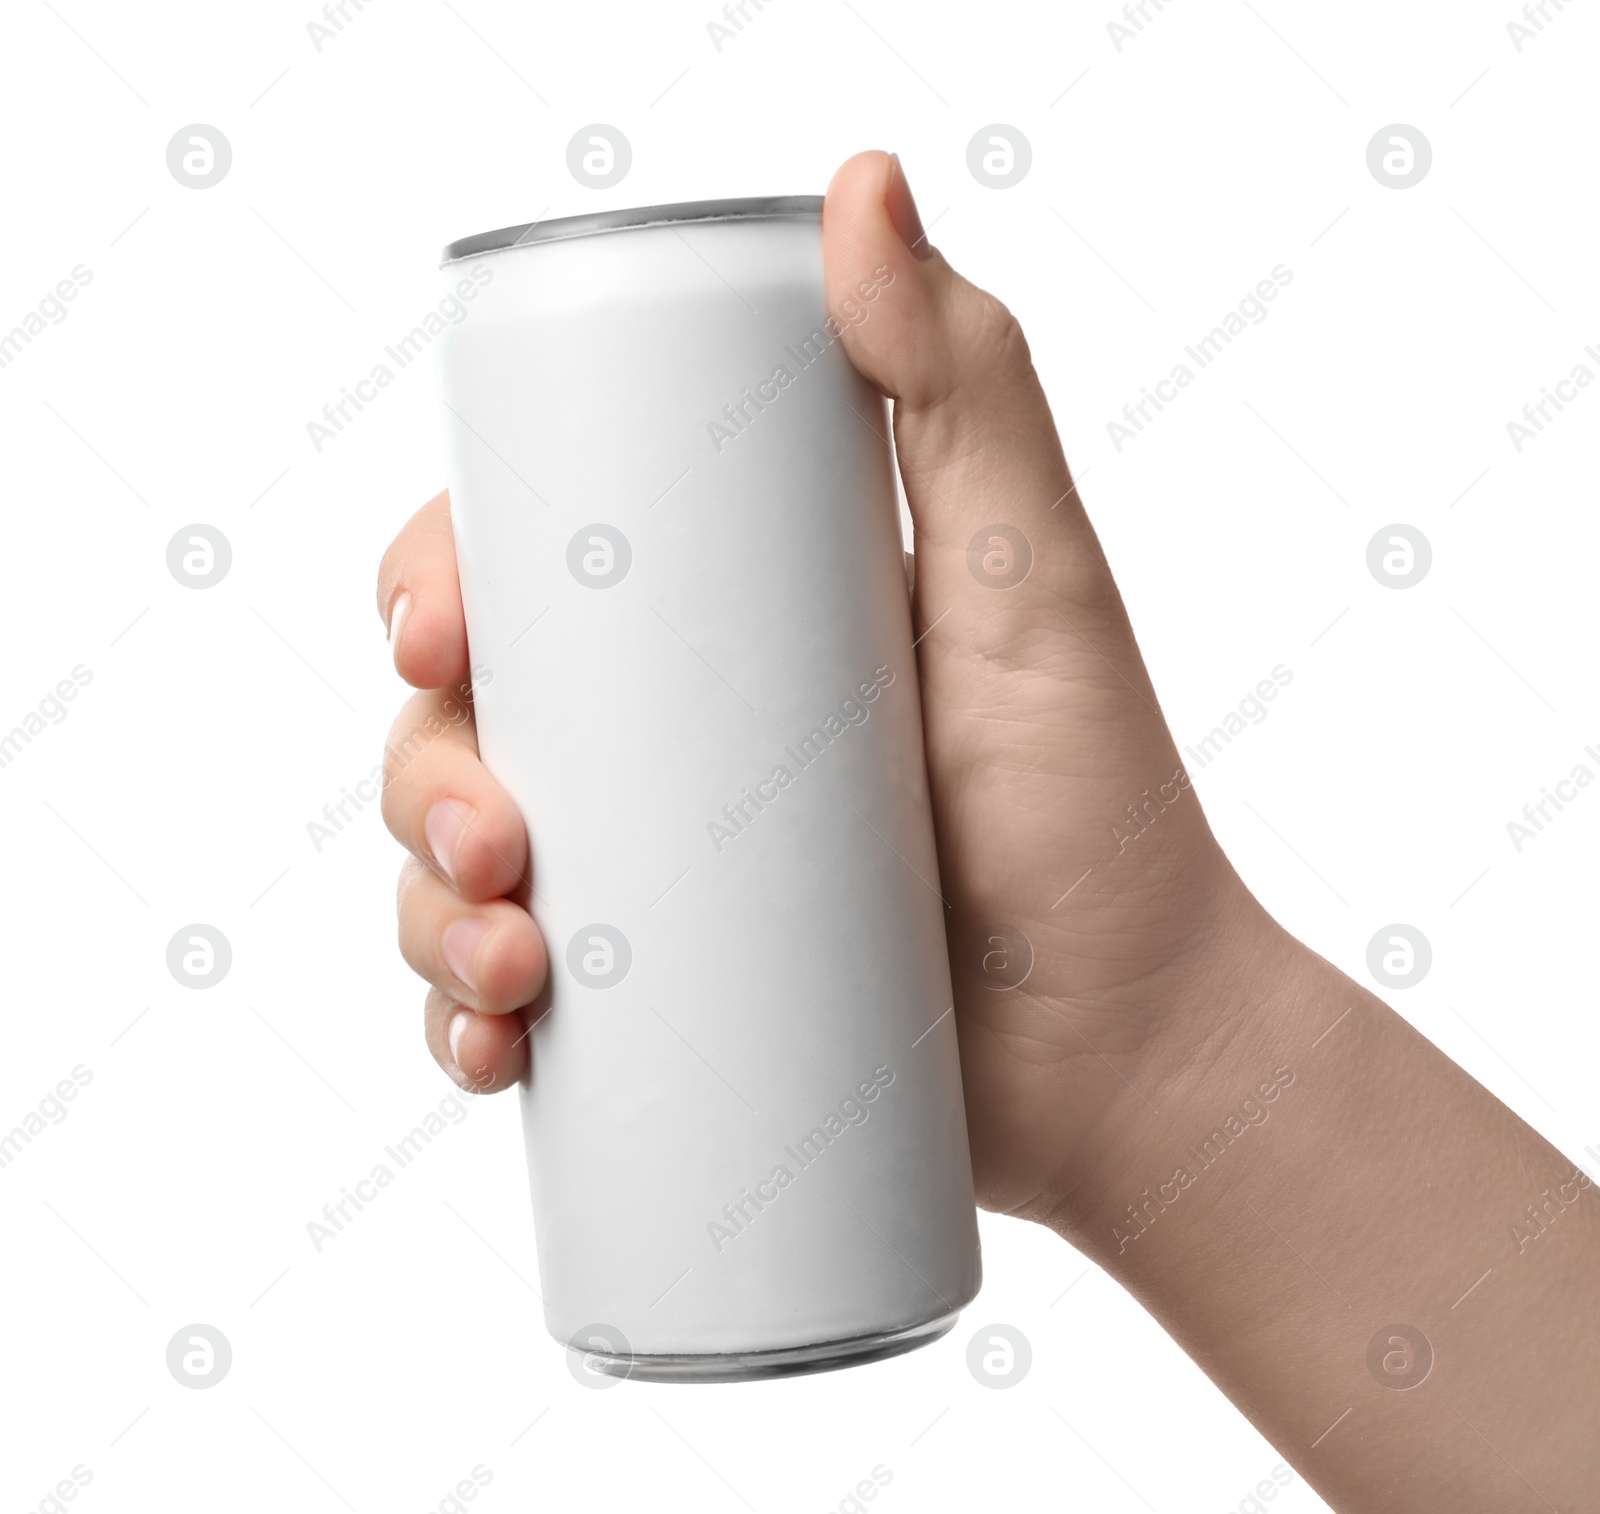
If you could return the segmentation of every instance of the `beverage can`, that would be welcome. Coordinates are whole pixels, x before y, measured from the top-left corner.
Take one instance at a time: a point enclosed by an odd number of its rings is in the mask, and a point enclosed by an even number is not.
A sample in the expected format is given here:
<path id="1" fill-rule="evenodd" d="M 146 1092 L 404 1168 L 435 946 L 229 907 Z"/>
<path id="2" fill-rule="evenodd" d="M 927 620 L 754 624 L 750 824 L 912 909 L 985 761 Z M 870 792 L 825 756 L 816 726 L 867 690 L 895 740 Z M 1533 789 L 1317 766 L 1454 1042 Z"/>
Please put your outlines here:
<path id="1" fill-rule="evenodd" d="M 819 197 L 784 197 L 655 207 L 546 221 L 469 238 L 445 250 L 444 273 L 461 312 L 439 339 L 450 487 L 482 759 L 524 812 L 532 843 L 526 898 L 550 948 L 549 987 L 528 1009 L 530 1065 L 521 1093 L 545 1323 L 594 1373 L 661 1381 L 729 1381 L 820 1370 L 890 1356 L 941 1336 L 980 1287 L 980 1257 L 911 624 L 884 401 L 848 364 L 840 334 L 894 295 L 892 269 L 879 268 L 838 311 L 824 308 Z"/>

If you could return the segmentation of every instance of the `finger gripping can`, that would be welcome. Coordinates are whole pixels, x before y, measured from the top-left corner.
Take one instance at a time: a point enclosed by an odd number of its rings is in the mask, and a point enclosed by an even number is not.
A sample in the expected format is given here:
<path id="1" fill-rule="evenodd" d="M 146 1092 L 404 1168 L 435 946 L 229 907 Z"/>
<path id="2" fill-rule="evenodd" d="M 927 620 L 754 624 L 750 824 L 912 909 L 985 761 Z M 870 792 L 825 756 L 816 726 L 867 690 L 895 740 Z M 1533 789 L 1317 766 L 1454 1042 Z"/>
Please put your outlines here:
<path id="1" fill-rule="evenodd" d="M 530 906 L 550 948 L 550 987 L 526 1014 L 531 1056 L 522 1101 L 546 1325 L 597 1371 L 652 1380 L 733 1380 L 818 1370 L 891 1355 L 940 1336 L 979 1289 L 979 1250 L 914 655 L 883 401 L 849 366 L 840 333 L 895 296 L 893 270 L 877 268 L 841 314 L 825 311 L 818 198 L 683 204 L 546 222 L 471 238 L 446 250 L 445 272 L 462 314 L 440 336 L 452 506 L 483 760 L 520 806 L 531 832 Z"/>

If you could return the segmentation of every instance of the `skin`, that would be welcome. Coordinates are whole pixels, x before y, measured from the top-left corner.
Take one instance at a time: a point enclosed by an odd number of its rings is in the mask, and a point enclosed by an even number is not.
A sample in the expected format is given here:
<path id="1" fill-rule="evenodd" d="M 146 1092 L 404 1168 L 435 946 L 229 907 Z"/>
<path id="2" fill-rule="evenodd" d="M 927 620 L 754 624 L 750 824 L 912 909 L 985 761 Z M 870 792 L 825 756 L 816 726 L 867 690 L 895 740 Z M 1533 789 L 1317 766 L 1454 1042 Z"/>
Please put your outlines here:
<path id="1" fill-rule="evenodd" d="M 1600 1511 L 1600 1192 L 1561 1154 L 1384 1005 L 1288 934 L 1265 913 L 1217 845 L 1180 762 L 1108 566 L 1075 490 L 1021 329 L 1002 303 L 962 279 L 927 242 L 897 158 L 866 152 L 844 163 L 828 190 L 822 232 L 830 309 L 886 263 L 895 275 L 867 321 L 842 328 L 849 360 L 893 402 L 894 440 L 915 529 L 914 607 L 929 776 L 950 927 L 955 1006 L 976 1186 L 983 1207 L 1046 1224 L 1120 1280 L 1336 1510 Z M 547 951 L 526 908 L 530 846 L 519 812 L 482 765 L 462 695 L 469 665 L 446 494 L 410 520 L 382 560 L 378 597 L 400 675 L 419 690 L 400 713 L 392 745 L 435 717 L 447 728 L 385 787 L 384 818 L 409 853 L 399 890 L 401 952 L 430 986 L 424 1019 L 429 1050 L 462 1086 L 493 1092 L 517 1082 L 527 1065 L 521 1014 L 545 983 Z M 975 531 L 997 520 L 1023 531 L 1035 556 L 1028 578 L 1004 593 L 977 582 L 965 556 Z M 1007 921 L 1029 938 L 1035 966 L 1019 990 L 990 993 L 975 968 L 988 921 Z M 1402 1389 L 1408 1362 L 1433 1353 L 1422 1382 Z"/>

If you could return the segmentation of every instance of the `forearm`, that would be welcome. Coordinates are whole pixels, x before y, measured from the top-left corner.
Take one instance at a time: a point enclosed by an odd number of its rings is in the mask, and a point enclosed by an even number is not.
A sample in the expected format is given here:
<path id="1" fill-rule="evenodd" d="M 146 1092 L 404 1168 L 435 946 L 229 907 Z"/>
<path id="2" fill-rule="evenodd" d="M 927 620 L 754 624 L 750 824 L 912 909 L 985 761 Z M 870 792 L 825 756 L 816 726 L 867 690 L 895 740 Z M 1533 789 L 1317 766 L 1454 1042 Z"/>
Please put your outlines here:
<path id="1" fill-rule="evenodd" d="M 1579 1169 L 1382 1003 L 1266 921 L 1250 926 L 1248 988 L 1238 972 L 1211 980 L 1233 1002 L 1189 1004 L 1175 1021 L 1210 1027 L 1163 1065 L 1158 1046 L 1140 1077 L 1142 1100 L 1120 1106 L 1105 1137 L 1105 1152 L 1056 1216 L 1055 1228 L 1125 1284 L 1336 1509 L 1479 1511 L 1600 1508 L 1600 1194 Z"/>

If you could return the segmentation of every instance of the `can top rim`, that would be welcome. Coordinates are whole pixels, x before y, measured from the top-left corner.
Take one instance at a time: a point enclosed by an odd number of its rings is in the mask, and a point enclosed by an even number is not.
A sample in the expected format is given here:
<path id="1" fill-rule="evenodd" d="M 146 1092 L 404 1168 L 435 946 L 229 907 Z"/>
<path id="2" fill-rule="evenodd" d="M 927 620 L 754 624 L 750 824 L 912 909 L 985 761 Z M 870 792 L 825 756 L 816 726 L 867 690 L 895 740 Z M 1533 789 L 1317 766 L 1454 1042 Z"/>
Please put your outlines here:
<path id="1" fill-rule="evenodd" d="M 444 250 L 440 266 L 487 254 L 543 243 L 638 228 L 699 222 L 809 218 L 821 215 L 823 196 L 798 195 L 698 201 L 616 210 L 528 223 L 477 234 L 451 243 Z"/>

